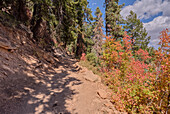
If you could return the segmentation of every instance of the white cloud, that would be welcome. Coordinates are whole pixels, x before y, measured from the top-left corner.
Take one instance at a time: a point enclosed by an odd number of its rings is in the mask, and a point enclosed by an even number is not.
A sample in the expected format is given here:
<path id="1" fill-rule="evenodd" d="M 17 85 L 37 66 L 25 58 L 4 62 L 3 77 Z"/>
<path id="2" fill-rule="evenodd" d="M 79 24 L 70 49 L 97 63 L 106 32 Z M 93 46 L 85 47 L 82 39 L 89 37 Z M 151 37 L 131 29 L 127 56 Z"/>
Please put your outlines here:
<path id="1" fill-rule="evenodd" d="M 98 3 L 92 3 L 92 5 L 96 5 Z"/>
<path id="2" fill-rule="evenodd" d="M 159 0 L 138 0 L 132 5 L 127 6 L 121 11 L 121 15 L 124 17 L 125 17 L 130 14 L 129 13 L 132 9 L 136 14 L 137 12 L 138 18 L 143 19 L 147 19 L 161 12 L 163 12 L 163 15 L 170 15 L 170 2 L 167 1 L 169 0 L 163 0 L 165 1 Z"/>
<path id="3" fill-rule="evenodd" d="M 162 7 L 161 7 L 163 12 L 163 16 L 170 16 L 170 0 L 167 0 L 163 2 Z"/>
<path id="4" fill-rule="evenodd" d="M 162 30 L 166 28 L 170 29 L 170 0 L 136 0 L 133 5 L 126 6 L 126 7 L 122 9 L 121 14 L 124 18 L 128 15 L 130 14 L 128 13 L 132 10 L 136 13 L 139 19 L 148 19 L 162 12 L 162 15 L 157 17 L 150 22 L 146 23 L 144 23 L 144 26 L 149 34 L 147 35 L 151 36 L 151 45 L 155 47 L 158 43 L 159 42 L 159 38 L 158 38 L 160 34 L 159 34 Z"/>
<path id="5" fill-rule="evenodd" d="M 151 45 L 155 47 L 156 47 L 159 42 L 159 40 L 160 32 L 166 28 L 169 28 L 170 30 L 170 17 L 166 16 L 160 16 L 156 17 L 153 21 L 146 23 L 144 23 L 144 26 L 148 32 L 148 33 L 151 37 Z"/>

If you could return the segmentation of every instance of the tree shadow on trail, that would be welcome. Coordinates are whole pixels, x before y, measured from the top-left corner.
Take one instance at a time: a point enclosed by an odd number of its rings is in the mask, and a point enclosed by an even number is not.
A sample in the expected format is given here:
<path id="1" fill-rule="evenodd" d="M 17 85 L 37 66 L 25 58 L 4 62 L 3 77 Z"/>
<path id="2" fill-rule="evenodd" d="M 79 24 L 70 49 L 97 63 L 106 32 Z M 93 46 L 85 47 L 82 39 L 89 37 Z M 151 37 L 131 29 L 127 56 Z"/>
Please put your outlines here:
<path id="1" fill-rule="evenodd" d="M 74 94 L 78 94 L 75 90 L 70 88 L 70 86 L 83 84 L 82 83 L 82 82 L 69 74 L 68 71 L 78 72 L 79 68 L 77 71 L 77 66 L 72 66 L 75 62 L 70 60 L 70 64 L 65 64 L 69 61 L 66 61 L 59 65 L 62 65 L 64 69 L 56 71 L 55 69 L 51 68 L 43 68 L 45 67 L 34 69 L 36 64 L 27 64 L 24 60 L 22 61 L 20 57 L 20 61 L 27 65 L 23 68 L 14 73 L 7 71 L 5 71 L 9 73 L 7 78 L 3 79 L 3 84 L 2 82 L 0 85 L 0 93 L 1 91 L 0 98 L 1 96 L 0 101 L 0 113 L 5 114 L 45 114 L 49 113 L 56 114 L 62 113 L 63 114 L 68 114 L 72 113 L 68 111 L 66 107 L 66 100 L 72 99 Z M 2 81 L 2 80 L 0 80 L 1 83 Z"/>

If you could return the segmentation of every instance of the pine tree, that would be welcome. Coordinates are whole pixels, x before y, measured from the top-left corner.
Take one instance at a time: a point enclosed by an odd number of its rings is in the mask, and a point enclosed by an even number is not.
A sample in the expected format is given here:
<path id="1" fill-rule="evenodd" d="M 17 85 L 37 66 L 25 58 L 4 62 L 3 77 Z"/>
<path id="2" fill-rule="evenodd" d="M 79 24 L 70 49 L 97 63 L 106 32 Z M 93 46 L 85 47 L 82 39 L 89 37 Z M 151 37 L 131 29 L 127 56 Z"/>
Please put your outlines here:
<path id="1" fill-rule="evenodd" d="M 119 1 L 120 0 L 105 0 L 105 4 L 106 6 L 105 11 L 106 15 L 105 20 L 106 18 L 106 36 L 112 35 L 115 39 L 119 39 L 117 38 L 122 37 L 123 33 L 123 31 L 121 25 L 120 25 L 122 21 L 122 18 L 120 14 L 121 8 L 122 8 L 124 4 L 122 5 L 118 5 Z"/>
<path id="2" fill-rule="evenodd" d="M 98 6 L 96 9 L 95 15 L 96 17 L 94 19 L 94 24 L 93 22 L 94 26 L 94 31 L 93 29 L 94 33 L 93 39 L 94 45 L 92 51 L 93 52 L 95 53 L 98 58 L 99 58 L 100 54 L 101 56 L 102 48 L 102 44 L 103 38 L 104 36 L 102 27 L 104 27 L 103 24 L 102 14 Z"/>
<path id="3" fill-rule="evenodd" d="M 83 29 L 84 22 L 85 23 L 93 19 L 91 12 L 91 10 L 87 7 L 88 3 L 87 0 L 77 0 L 79 1 L 76 8 L 77 10 L 77 19 L 78 23 L 77 21 L 78 28 L 77 26 L 78 30 L 77 45 L 76 49 L 76 53 L 75 53 L 77 57 L 80 57 L 83 52 L 84 54 L 86 49 L 85 44 L 84 38 L 85 34 L 85 33 Z"/>
<path id="4" fill-rule="evenodd" d="M 138 19 L 136 14 L 132 11 L 131 11 L 129 16 L 126 17 L 126 25 L 124 27 L 126 31 L 127 31 L 129 35 L 131 35 L 132 47 L 133 52 L 141 48 L 142 49 L 144 50 L 147 49 L 150 39 L 150 36 L 146 36 L 149 34 L 145 31 L 147 30 L 143 27 L 143 23 L 139 20 L 141 19 Z"/>
<path id="5" fill-rule="evenodd" d="M 77 35 L 76 31 L 77 32 L 75 28 L 76 28 L 77 21 L 76 6 L 79 3 L 75 2 L 73 1 L 75 0 L 64 0 L 66 1 L 61 1 L 63 2 L 63 6 L 62 11 L 63 13 L 60 27 L 62 28 L 62 35 L 60 37 L 62 38 L 60 38 L 64 44 L 65 49 L 67 44 L 68 46 L 70 43 L 75 41 Z"/>

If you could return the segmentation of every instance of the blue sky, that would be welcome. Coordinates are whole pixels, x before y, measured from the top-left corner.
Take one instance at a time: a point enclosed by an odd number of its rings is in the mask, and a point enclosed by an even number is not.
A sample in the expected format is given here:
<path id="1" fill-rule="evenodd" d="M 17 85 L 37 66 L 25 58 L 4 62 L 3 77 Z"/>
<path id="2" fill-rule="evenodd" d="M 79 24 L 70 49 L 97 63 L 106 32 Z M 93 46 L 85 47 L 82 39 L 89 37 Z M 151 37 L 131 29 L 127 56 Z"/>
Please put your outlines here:
<path id="1" fill-rule="evenodd" d="M 151 42 L 149 45 L 154 47 L 157 48 L 158 46 L 159 38 L 158 38 L 160 34 L 159 34 L 162 30 L 166 28 L 170 29 L 170 0 L 119 0 L 119 4 L 121 4 L 125 3 L 125 5 L 122 9 L 121 14 L 124 18 L 129 14 L 130 10 L 133 10 L 137 15 L 139 19 L 143 22 L 144 26 L 145 27 L 147 31 L 149 36 L 151 36 Z M 103 14 L 103 20 L 105 16 L 105 14 L 104 16 L 105 10 L 103 4 L 105 0 L 88 0 L 90 8 L 92 9 L 94 16 L 94 11 L 98 6 Z M 105 26 L 105 23 L 104 24 Z"/>

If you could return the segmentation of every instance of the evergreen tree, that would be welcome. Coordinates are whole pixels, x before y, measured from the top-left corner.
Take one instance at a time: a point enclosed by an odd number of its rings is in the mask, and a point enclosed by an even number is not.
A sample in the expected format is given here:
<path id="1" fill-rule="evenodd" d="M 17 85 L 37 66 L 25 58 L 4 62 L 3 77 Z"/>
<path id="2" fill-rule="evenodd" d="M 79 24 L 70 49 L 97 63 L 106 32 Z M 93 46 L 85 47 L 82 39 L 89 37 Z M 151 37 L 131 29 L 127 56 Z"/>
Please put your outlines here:
<path id="1" fill-rule="evenodd" d="M 94 26 L 94 31 L 93 29 L 94 33 L 93 40 L 94 41 L 94 45 L 92 51 L 93 52 L 95 53 L 98 58 L 101 54 L 102 50 L 102 44 L 103 38 L 104 36 L 102 27 L 104 27 L 103 24 L 102 14 L 98 6 L 96 9 L 95 15 L 96 17 L 94 19 L 94 24 L 93 22 Z"/>
<path id="2" fill-rule="evenodd" d="M 78 0 L 78 3 L 76 8 L 77 10 L 77 23 L 78 27 L 77 31 L 78 30 L 77 45 L 76 49 L 76 53 L 75 53 L 77 57 L 80 57 L 83 52 L 84 54 L 86 49 L 85 44 L 84 38 L 85 34 L 85 33 L 83 29 L 83 26 L 86 21 L 89 21 L 93 19 L 93 18 L 91 14 L 91 10 L 87 7 L 88 3 L 87 0 Z"/>
<path id="3" fill-rule="evenodd" d="M 105 4 L 106 6 L 105 11 L 106 15 L 105 20 L 106 18 L 106 36 L 112 35 L 115 39 L 117 39 L 123 35 L 123 31 L 121 25 L 120 25 L 122 21 L 122 18 L 120 14 L 121 8 L 122 8 L 124 4 L 122 5 L 118 5 L 119 1 L 120 0 L 105 0 Z"/>
<path id="4" fill-rule="evenodd" d="M 76 28 L 77 20 L 76 10 L 76 6 L 78 3 L 79 2 L 74 2 L 74 0 L 67 0 L 63 1 L 63 0 L 61 1 L 63 5 L 60 11 L 58 11 L 59 13 L 62 12 L 62 14 L 60 14 L 60 17 L 62 18 L 58 18 L 59 24 L 57 28 L 56 28 L 59 32 L 60 35 L 58 40 L 60 39 L 64 44 L 65 49 L 67 44 L 68 46 L 70 43 L 75 41 L 77 35 L 76 31 L 77 32 L 75 28 Z M 58 15 L 57 17 L 59 17 Z"/>
<path id="5" fill-rule="evenodd" d="M 139 20 L 141 19 L 137 19 L 137 15 L 132 11 L 131 11 L 129 16 L 126 17 L 126 25 L 124 27 L 126 31 L 127 31 L 129 35 L 131 35 L 132 47 L 133 52 L 141 48 L 142 49 L 144 50 L 147 49 L 150 39 L 150 35 L 149 38 L 147 35 L 149 34 L 145 31 L 147 30 L 143 27 L 143 23 Z"/>

